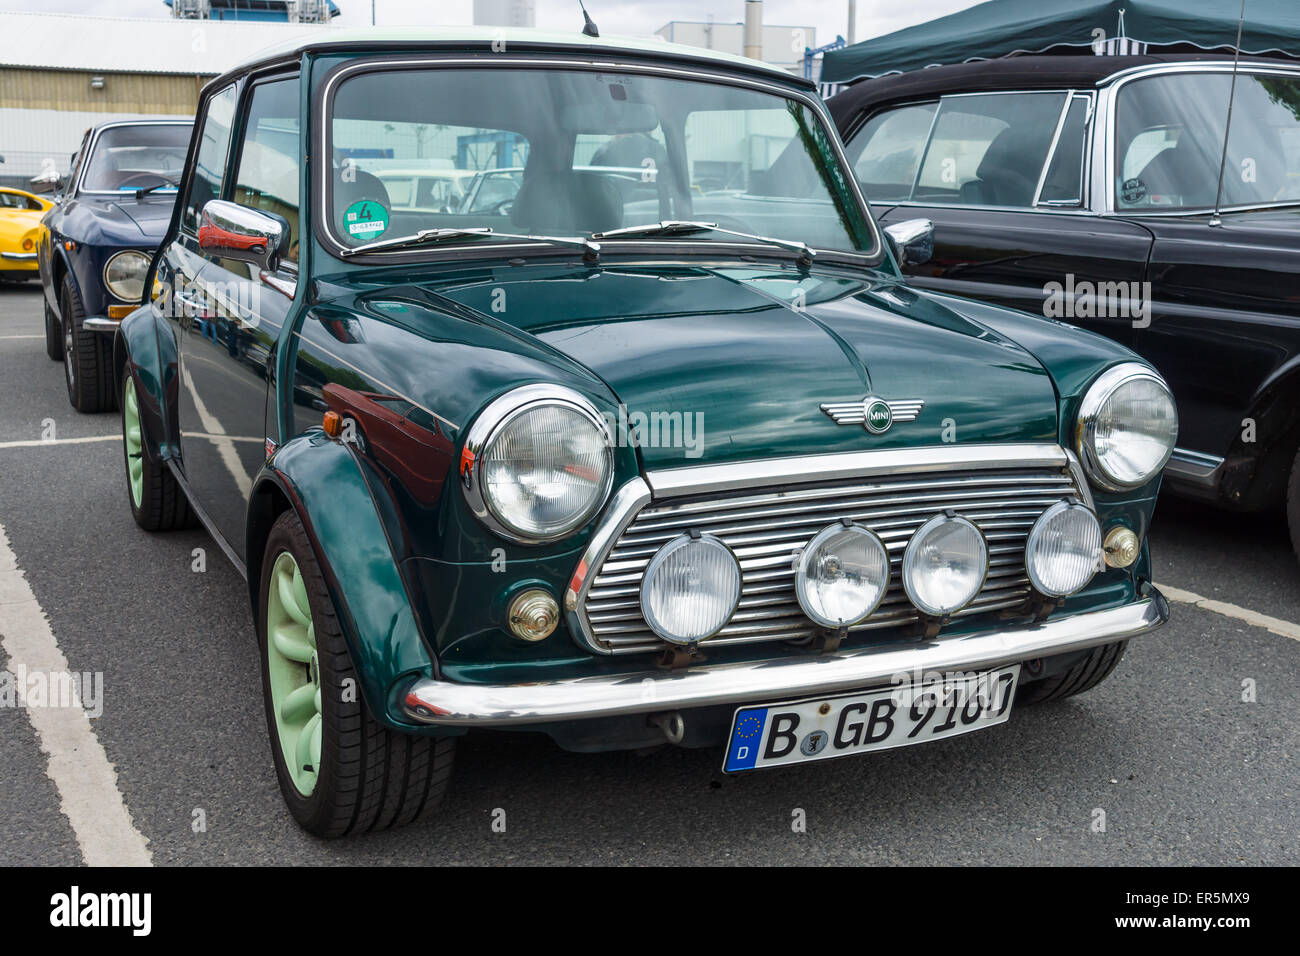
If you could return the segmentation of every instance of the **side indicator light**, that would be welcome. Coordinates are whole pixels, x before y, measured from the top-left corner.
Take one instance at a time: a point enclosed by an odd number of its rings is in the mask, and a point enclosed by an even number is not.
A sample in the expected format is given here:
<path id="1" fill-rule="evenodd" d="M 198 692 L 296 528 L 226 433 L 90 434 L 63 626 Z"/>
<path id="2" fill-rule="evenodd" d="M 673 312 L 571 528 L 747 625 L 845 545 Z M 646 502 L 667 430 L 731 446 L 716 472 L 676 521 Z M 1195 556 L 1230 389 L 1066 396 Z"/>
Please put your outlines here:
<path id="1" fill-rule="evenodd" d="M 341 435 L 342 429 L 342 420 L 340 415 L 335 411 L 327 411 L 324 415 L 322 421 L 323 429 L 328 436 L 332 438 L 337 438 Z"/>

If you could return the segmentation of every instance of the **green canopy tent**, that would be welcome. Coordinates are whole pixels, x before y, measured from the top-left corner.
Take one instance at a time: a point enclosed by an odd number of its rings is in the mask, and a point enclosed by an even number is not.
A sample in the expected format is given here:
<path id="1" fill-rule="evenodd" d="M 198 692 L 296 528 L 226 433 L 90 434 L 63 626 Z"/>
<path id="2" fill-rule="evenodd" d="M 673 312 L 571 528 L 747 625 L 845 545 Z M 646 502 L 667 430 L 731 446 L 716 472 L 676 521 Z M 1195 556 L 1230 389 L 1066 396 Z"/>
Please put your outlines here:
<path id="1" fill-rule="evenodd" d="M 1234 0 L 990 0 L 963 11 L 824 54 L 822 83 L 846 83 L 863 78 L 1023 53 L 1130 53 L 1232 51 L 1236 42 L 1240 4 Z M 1300 0 L 1247 0 L 1241 43 L 1243 54 L 1300 57 Z"/>

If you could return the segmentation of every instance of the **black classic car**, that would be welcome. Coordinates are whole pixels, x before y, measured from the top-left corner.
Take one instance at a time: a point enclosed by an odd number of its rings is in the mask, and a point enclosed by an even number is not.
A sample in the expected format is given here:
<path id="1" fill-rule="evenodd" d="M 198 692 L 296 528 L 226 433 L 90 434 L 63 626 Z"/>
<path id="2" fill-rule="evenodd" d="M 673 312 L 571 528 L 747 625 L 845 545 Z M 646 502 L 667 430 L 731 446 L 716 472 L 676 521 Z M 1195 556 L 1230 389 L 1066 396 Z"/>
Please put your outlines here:
<path id="1" fill-rule="evenodd" d="M 1156 54 L 1135 56 L 1027 56 L 931 68 L 860 81 L 828 101 L 862 189 L 883 225 L 925 218 L 933 223 L 933 257 L 916 256 L 903 267 L 916 286 L 1021 308 L 1102 333 L 1132 348 L 1159 369 L 1177 396 L 1180 440 L 1166 471 L 1171 488 L 1233 508 L 1256 511 L 1286 507 L 1293 540 L 1300 549 L 1300 86 L 1300 63 L 1243 56 L 1234 76 L 1233 56 Z"/>
<path id="2" fill-rule="evenodd" d="M 192 128 L 190 120 L 163 119 L 109 122 L 88 129 L 65 177 L 59 179 L 55 206 L 45 215 L 37 252 L 44 297 L 46 346 L 50 359 L 64 363 L 69 401 L 80 412 L 112 410 L 116 402 L 110 358 L 113 335 L 122 319 L 143 299 L 145 275 L 171 217 L 179 174 L 182 170 Z"/>

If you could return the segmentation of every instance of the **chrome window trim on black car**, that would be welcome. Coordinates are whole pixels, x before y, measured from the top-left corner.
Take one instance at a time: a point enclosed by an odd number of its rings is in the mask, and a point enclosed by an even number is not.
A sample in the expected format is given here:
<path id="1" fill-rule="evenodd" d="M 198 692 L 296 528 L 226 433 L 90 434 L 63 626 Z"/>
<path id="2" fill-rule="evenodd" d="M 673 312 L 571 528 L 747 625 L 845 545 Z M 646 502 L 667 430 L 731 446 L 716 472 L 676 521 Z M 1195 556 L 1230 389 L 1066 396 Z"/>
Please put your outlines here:
<path id="1" fill-rule="evenodd" d="M 884 113 L 933 103 L 937 106 L 943 99 L 1008 95 L 1043 94 L 1064 96 L 1064 102 L 1058 116 L 1053 137 L 1036 185 L 1033 204 L 1028 206 L 1007 206 L 953 202 L 943 203 L 911 199 L 867 199 L 868 204 L 884 207 L 902 207 L 958 209 L 1079 215 L 1097 215 L 1091 207 L 1094 134 L 1098 125 L 1099 103 L 1097 90 L 1072 87 L 1053 87 L 1037 89 L 988 90 L 948 93 L 917 99 L 889 103 L 885 108 L 858 118 L 843 138 L 846 144 L 856 137 L 869 120 Z M 1041 193 L 1047 175 L 1055 156 L 1064 122 L 1075 97 L 1088 98 L 1088 110 L 1083 154 L 1082 193 L 1079 204 L 1057 206 L 1041 204 Z M 912 194 L 916 190 L 940 111 L 936 108 L 925 139 L 912 186 Z M 861 188 L 855 174 L 852 178 L 859 192 Z"/>
<path id="2" fill-rule="evenodd" d="M 1100 197 L 1098 213 L 1124 218 L 1170 217 L 1174 218 L 1203 216 L 1213 212 L 1212 206 L 1166 211 L 1148 208 L 1125 210 L 1116 208 L 1113 184 L 1115 180 L 1118 111 L 1117 106 L 1120 92 L 1127 83 L 1157 76 L 1184 74 L 1212 74 L 1233 73 L 1233 63 L 1188 62 L 1134 67 L 1112 75 L 1102 82 L 1100 104 L 1104 111 L 1104 140 L 1100 143 L 1094 140 L 1094 148 L 1103 150 L 1102 161 L 1093 165 L 1097 172 L 1093 179 L 1094 195 Z M 1288 76 L 1300 79 L 1300 67 L 1244 62 L 1237 67 L 1238 74 Z M 1295 201 L 1277 203 L 1222 206 L 1220 212 L 1296 207 Z"/>
<path id="3" fill-rule="evenodd" d="M 330 131 L 333 97 L 342 81 L 363 73 L 415 69 L 460 68 L 493 69 L 501 68 L 581 70 L 595 72 L 639 73 L 677 79 L 720 83 L 756 90 L 796 101 L 809 108 L 822 124 L 823 131 L 842 168 L 851 171 L 839 135 L 823 101 L 815 93 L 720 71 L 677 68 L 625 60 L 581 59 L 539 51 L 531 55 L 506 57 L 495 53 L 491 59 L 437 54 L 401 59 L 382 56 L 370 57 L 335 68 L 314 95 L 312 141 L 317 144 L 317 156 L 330 157 Z M 317 238 L 330 254 L 341 261 L 370 264 L 416 260 L 437 262 L 440 257 L 428 248 L 399 249 L 359 256 L 344 256 L 350 249 L 333 230 L 332 214 L 313 216 Z M 872 243 L 868 251 L 813 248 L 818 255 L 866 266 L 878 266 L 884 258 L 885 243 L 855 176 L 845 176 L 846 186 L 866 225 Z M 705 242 L 658 239 L 603 241 L 606 250 L 660 250 L 682 252 L 705 249 L 742 250 L 744 255 L 771 255 L 773 247 L 754 243 L 709 240 Z M 497 257 L 524 249 L 537 253 L 539 243 L 494 242 L 486 246 L 451 242 L 439 247 L 454 252 L 457 257 Z M 321 210 L 333 209 L 333 176 L 330 162 L 318 163 L 316 207 Z"/>

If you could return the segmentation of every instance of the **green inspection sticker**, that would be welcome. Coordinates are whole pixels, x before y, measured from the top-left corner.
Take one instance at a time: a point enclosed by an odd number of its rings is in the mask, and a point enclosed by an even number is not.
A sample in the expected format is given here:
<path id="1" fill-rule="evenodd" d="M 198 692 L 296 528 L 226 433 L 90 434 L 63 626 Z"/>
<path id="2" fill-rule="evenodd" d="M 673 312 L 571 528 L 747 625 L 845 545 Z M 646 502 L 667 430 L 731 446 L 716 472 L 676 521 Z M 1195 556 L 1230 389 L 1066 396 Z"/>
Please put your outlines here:
<path id="1" fill-rule="evenodd" d="M 347 207 L 344 214 L 344 225 L 349 235 L 361 238 L 370 239 L 378 238 L 388 227 L 388 210 L 380 203 L 369 200 L 361 200 Z"/>

